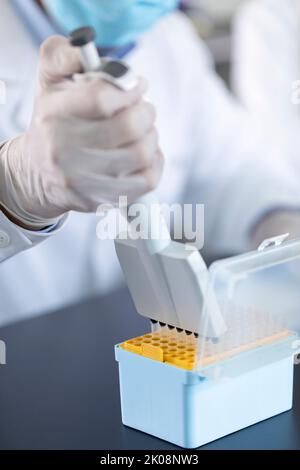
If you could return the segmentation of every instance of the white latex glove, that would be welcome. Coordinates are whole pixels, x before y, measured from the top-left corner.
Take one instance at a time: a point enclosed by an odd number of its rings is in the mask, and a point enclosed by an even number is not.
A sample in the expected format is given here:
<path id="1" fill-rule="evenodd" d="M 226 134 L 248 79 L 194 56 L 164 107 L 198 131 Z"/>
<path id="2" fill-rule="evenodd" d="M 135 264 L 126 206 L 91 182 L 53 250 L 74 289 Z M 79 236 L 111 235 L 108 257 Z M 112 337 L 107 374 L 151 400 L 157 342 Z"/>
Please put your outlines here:
<path id="1" fill-rule="evenodd" d="M 146 89 L 144 81 L 140 80 L 139 85 L 133 91 L 127 92 L 122 91 L 100 79 L 95 78 L 77 82 L 70 80 L 72 74 L 80 72 L 82 68 L 78 49 L 71 47 L 67 39 L 59 36 L 54 36 L 46 41 L 41 49 L 38 87 L 32 122 L 28 132 L 5 144 L 0 151 L 0 206 L 22 225 L 37 229 L 51 224 L 67 211 L 93 212 L 102 203 L 117 204 L 120 196 L 127 196 L 129 203 L 153 189 L 159 181 L 163 165 L 163 158 L 159 149 L 157 132 L 154 126 L 155 114 L 153 106 L 142 99 Z"/>

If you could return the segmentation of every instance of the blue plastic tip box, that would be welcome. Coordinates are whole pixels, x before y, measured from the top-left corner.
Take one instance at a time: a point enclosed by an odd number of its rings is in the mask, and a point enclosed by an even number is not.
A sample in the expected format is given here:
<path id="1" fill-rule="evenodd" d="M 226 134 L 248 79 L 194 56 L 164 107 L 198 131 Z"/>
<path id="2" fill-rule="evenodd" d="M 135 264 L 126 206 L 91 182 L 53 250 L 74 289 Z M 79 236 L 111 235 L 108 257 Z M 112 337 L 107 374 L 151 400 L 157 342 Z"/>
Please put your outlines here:
<path id="1" fill-rule="evenodd" d="M 165 440 L 184 448 L 195 448 L 291 409 L 292 405 L 294 355 L 299 353 L 300 345 L 298 334 L 300 330 L 300 242 L 296 241 L 215 263 L 210 269 L 209 288 L 213 288 L 228 328 L 223 337 L 213 343 L 205 336 L 205 325 L 199 328 L 198 360 L 195 370 L 188 371 L 176 366 L 150 359 L 116 346 L 116 359 L 119 365 L 121 404 L 123 424 Z M 199 312 L 199 324 L 206 316 L 205 312 Z"/>
<path id="2" fill-rule="evenodd" d="M 292 408 L 293 380 L 293 361 L 290 357 L 241 375 L 233 379 L 220 382 L 200 377 L 195 372 L 189 372 L 179 368 L 145 358 L 116 347 L 116 356 L 119 363 L 122 416 L 123 424 L 130 427 L 152 435 L 184 448 L 195 448 L 288 410 Z"/>

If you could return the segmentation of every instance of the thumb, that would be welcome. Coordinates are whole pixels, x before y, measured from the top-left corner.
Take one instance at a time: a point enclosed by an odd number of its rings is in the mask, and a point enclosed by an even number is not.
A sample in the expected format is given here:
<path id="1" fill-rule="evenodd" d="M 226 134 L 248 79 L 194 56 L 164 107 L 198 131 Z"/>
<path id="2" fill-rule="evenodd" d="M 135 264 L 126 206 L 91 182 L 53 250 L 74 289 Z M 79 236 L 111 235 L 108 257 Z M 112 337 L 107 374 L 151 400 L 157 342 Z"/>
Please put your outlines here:
<path id="1" fill-rule="evenodd" d="M 41 86 L 44 87 L 53 84 L 58 83 L 68 77 L 76 73 L 82 72 L 82 64 L 79 49 L 72 46 L 66 37 L 60 36 L 52 36 L 42 44 L 40 52 L 40 57 L 39 74 Z"/>

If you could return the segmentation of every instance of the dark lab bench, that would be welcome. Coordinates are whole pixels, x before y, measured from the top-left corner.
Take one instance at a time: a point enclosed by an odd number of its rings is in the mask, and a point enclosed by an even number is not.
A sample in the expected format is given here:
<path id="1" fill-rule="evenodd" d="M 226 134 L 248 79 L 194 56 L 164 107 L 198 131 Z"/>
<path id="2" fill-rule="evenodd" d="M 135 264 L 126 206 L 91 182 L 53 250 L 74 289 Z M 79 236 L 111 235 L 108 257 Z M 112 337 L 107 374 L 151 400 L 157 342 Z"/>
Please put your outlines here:
<path id="1" fill-rule="evenodd" d="M 114 357 L 114 344 L 150 330 L 148 322 L 136 314 L 126 289 L 105 297 L 93 299 L 57 312 L 0 329 L 0 339 L 7 343 L 7 366 L 0 366 L 0 449 L 48 449 L 133 450 L 170 450 L 176 447 L 150 436 L 125 427 L 121 423 L 118 376 L 118 369 Z M 295 389 L 293 410 L 207 445 L 203 449 L 300 449 L 300 365 L 295 370 Z"/>

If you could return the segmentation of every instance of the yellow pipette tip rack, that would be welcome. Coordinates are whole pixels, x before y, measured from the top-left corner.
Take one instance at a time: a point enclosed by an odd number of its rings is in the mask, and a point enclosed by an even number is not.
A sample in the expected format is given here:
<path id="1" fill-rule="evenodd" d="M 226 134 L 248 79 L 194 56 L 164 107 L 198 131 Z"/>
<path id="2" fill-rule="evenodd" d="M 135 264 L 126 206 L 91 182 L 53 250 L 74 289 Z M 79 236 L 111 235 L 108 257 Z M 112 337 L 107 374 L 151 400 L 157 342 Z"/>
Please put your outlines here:
<path id="1" fill-rule="evenodd" d="M 164 336 L 158 333 L 154 333 L 138 337 L 125 342 L 121 346 L 122 348 L 130 352 L 138 354 L 156 361 L 163 362 L 188 370 L 193 370 L 195 365 L 196 353 L 196 348 L 195 344 L 177 340 L 173 337 Z"/>
<path id="2" fill-rule="evenodd" d="M 166 363 L 187 370 L 194 370 L 197 358 L 197 341 L 189 339 L 185 341 L 179 340 L 171 336 L 165 336 L 159 333 L 150 333 L 127 341 L 121 344 L 121 348 L 133 353 L 140 355 L 153 360 Z M 233 348 L 231 347 L 227 350 L 218 351 L 217 345 L 213 351 L 206 350 L 202 362 L 202 366 L 206 366 L 224 360 L 242 353 L 259 347 L 266 346 L 286 338 L 292 334 L 287 330 L 283 330 L 267 336 L 263 338 L 241 344 Z"/>

